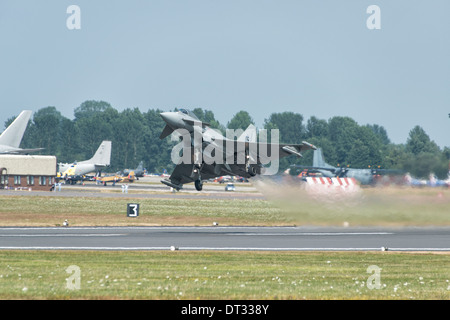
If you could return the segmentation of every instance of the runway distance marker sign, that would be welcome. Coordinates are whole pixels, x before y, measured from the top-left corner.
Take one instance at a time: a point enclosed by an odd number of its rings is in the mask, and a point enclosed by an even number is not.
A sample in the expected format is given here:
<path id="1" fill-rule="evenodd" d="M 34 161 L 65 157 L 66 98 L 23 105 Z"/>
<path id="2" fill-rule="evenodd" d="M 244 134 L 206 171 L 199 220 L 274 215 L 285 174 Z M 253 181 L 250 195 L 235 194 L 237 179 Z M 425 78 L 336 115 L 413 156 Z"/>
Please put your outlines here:
<path id="1" fill-rule="evenodd" d="M 139 203 L 128 203 L 127 206 L 127 217 L 138 217 L 139 215 L 139 210 L 140 206 Z"/>

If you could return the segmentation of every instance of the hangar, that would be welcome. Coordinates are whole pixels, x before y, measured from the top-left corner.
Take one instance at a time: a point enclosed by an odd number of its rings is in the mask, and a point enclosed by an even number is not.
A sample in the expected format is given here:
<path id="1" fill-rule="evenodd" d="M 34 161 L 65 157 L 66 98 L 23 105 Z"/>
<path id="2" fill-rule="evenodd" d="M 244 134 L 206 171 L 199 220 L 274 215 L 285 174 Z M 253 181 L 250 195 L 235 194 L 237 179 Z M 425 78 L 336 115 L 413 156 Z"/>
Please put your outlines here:
<path id="1" fill-rule="evenodd" d="M 35 190 L 50 191 L 54 185 L 55 181 L 57 166 L 57 160 L 55 156 L 27 155 L 0 155 L 0 189 L 25 190 Z"/>

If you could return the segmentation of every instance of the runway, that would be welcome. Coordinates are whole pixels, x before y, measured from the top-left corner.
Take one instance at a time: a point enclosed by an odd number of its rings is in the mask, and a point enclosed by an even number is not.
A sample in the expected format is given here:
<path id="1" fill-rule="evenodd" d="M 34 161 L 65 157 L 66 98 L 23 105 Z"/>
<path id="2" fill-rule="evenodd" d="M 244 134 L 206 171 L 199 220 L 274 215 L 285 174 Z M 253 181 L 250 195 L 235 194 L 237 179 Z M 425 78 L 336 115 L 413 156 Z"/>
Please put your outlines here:
<path id="1" fill-rule="evenodd" d="M 5 250 L 156 250 L 235 250 L 266 251 L 378 251 L 382 250 L 397 251 L 450 251 L 450 228 L 413 227 L 405 228 L 378 228 L 374 227 L 360 228 L 298 227 L 249 227 L 216 226 L 212 227 L 4 227 L 0 228 L 0 249 Z"/>

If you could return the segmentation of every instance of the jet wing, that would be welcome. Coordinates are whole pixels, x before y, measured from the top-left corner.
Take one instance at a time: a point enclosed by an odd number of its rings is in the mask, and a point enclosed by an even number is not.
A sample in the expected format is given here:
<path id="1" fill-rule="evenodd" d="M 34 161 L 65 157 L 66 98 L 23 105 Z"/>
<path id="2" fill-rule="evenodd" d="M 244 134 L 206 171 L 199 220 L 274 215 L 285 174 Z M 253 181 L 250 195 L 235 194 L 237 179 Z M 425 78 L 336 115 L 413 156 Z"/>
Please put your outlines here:
<path id="1" fill-rule="evenodd" d="M 311 149 L 316 150 L 317 148 L 313 145 L 305 141 L 300 144 L 284 144 L 266 143 L 258 142 L 246 136 L 246 132 L 237 140 L 233 141 L 233 150 L 228 149 L 229 140 L 221 136 L 209 136 L 205 135 L 210 131 L 207 131 L 203 136 L 203 145 L 214 144 L 216 149 L 226 155 L 227 159 L 236 154 L 243 151 L 244 149 L 248 151 L 252 159 L 254 160 L 258 159 L 258 163 L 268 163 L 274 156 L 274 150 L 278 151 L 279 159 L 287 156 L 294 155 L 302 157 L 301 152 Z"/>
<path id="2" fill-rule="evenodd" d="M 195 172 L 195 170 L 200 170 L 201 179 L 205 180 L 218 177 L 225 174 L 232 175 L 236 175 L 249 177 L 252 176 L 247 173 L 245 164 L 209 164 L 203 163 L 200 169 L 196 168 L 195 164 L 187 164 L 181 163 L 176 166 L 169 179 L 160 180 L 161 182 L 176 189 L 181 189 L 183 184 L 193 182 L 197 179 L 199 172 Z M 267 152 L 262 152 L 258 147 L 258 143 L 246 142 L 246 146 L 251 150 L 255 147 L 257 151 L 254 155 L 250 150 L 250 156 L 258 159 L 258 163 L 267 163 L 272 160 L 271 157 L 271 151 L 277 149 L 279 153 L 279 158 L 292 155 L 302 156 L 300 152 L 307 150 L 317 148 L 313 145 L 306 142 L 300 144 L 266 144 Z M 260 143 L 259 148 L 261 148 Z"/>
<path id="3" fill-rule="evenodd" d="M 279 159 L 287 156 L 294 155 L 299 156 L 297 157 L 302 157 L 301 152 L 312 149 L 315 150 L 316 148 L 315 146 L 305 141 L 300 144 L 268 144 L 264 145 L 260 143 L 248 143 L 250 152 L 250 154 L 253 158 L 257 157 L 259 163 L 268 163 L 274 156 L 272 151 L 277 150 Z M 252 146 L 252 144 L 258 144 L 258 149 L 256 146 Z M 258 150 L 257 154 L 253 151 L 251 150 Z M 261 148 L 266 148 L 265 153 Z"/>

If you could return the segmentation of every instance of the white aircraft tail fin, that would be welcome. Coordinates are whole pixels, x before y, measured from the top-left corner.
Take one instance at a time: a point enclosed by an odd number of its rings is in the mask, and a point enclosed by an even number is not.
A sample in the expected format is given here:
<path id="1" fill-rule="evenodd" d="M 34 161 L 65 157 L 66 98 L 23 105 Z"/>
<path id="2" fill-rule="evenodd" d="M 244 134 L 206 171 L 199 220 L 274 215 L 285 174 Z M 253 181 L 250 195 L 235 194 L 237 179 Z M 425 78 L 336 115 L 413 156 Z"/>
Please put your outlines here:
<path id="1" fill-rule="evenodd" d="M 111 141 L 103 141 L 92 158 L 86 161 L 98 165 L 103 165 L 108 166 L 110 165 L 111 149 Z"/>
<path id="2" fill-rule="evenodd" d="M 20 144 L 32 113 L 32 110 L 23 110 L 19 115 L 5 130 L 0 136 L 0 145 L 6 145 L 11 147 L 18 148 Z"/>

